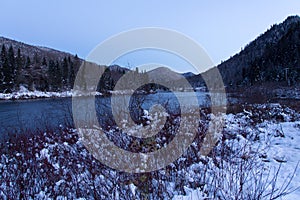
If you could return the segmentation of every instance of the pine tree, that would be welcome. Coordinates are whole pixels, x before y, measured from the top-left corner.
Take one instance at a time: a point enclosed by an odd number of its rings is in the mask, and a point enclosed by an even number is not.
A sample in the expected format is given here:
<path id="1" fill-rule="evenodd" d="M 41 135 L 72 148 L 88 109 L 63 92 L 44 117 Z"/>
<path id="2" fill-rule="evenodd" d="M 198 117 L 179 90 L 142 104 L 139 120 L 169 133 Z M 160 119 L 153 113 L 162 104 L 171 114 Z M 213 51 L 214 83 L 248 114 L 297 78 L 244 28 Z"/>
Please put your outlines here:
<path id="1" fill-rule="evenodd" d="M 20 49 L 19 47 L 17 51 L 16 62 L 16 78 L 15 83 L 17 87 L 21 82 L 21 81 L 23 62 Z"/>
<path id="2" fill-rule="evenodd" d="M 35 53 L 33 59 L 34 64 L 40 64 L 40 58 L 37 53 Z"/>
<path id="3" fill-rule="evenodd" d="M 42 65 L 45 66 L 47 66 L 47 62 L 45 57 L 43 57 Z"/>
<path id="4" fill-rule="evenodd" d="M 69 87 L 72 88 L 74 84 L 75 79 L 75 75 L 74 64 L 70 59 L 69 64 L 69 72 L 68 76 L 69 82 Z"/>
<path id="5" fill-rule="evenodd" d="M 69 82 L 68 76 L 69 72 L 69 67 L 68 62 L 66 57 L 64 57 L 62 64 L 62 72 L 61 77 L 62 83 L 62 87 L 67 87 Z"/>
<path id="6" fill-rule="evenodd" d="M 4 81 L 5 75 L 4 70 L 8 68 L 7 52 L 6 49 L 5 45 L 2 45 L 1 53 L 0 64 L 1 73 L 0 74 L 0 88 L 1 92 L 4 92 L 6 88 L 6 83 Z"/>
<path id="7" fill-rule="evenodd" d="M 1 76 L 2 82 L 1 91 L 6 92 L 11 92 L 14 88 L 16 73 L 16 66 L 15 62 L 14 51 L 12 46 L 10 46 L 8 51 L 7 53 L 6 49 L 4 45 L 2 46 L 1 55 L 1 65 L 2 63 L 1 72 L 2 72 Z"/>
<path id="8" fill-rule="evenodd" d="M 75 89 L 78 90 L 76 89 L 83 91 L 87 91 L 87 83 L 85 75 L 86 77 L 86 69 L 88 65 L 88 63 L 84 61 L 83 60 L 83 65 L 79 68 L 78 73 L 76 79 L 77 84 L 77 88 L 73 88 Z"/>
<path id="9" fill-rule="evenodd" d="M 16 72 L 17 71 L 16 68 L 16 62 L 13 48 L 14 47 L 10 46 L 8 52 L 8 65 L 6 78 L 8 85 L 7 85 L 9 90 L 11 91 L 14 90 L 15 86 Z"/>
<path id="10" fill-rule="evenodd" d="M 55 83 L 56 91 L 57 91 L 61 90 L 62 86 L 62 73 L 59 62 L 57 61 L 56 60 L 55 67 Z"/>
<path id="11" fill-rule="evenodd" d="M 29 56 L 27 56 L 25 65 L 25 69 L 28 69 L 31 64 L 31 61 Z"/>
<path id="12" fill-rule="evenodd" d="M 56 78 L 56 74 L 55 63 L 52 59 L 50 60 L 49 61 L 48 67 L 48 71 L 47 75 L 48 73 L 49 85 L 49 90 L 53 91 L 53 90 L 57 89 L 55 88 L 56 86 L 55 82 Z"/>
<path id="13" fill-rule="evenodd" d="M 98 85 L 98 89 L 101 91 L 113 90 L 113 89 L 115 85 L 114 81 L 112 77 L 112 73 L 109 67 L 107 67 L 104 72 L 100 80 Z"/>

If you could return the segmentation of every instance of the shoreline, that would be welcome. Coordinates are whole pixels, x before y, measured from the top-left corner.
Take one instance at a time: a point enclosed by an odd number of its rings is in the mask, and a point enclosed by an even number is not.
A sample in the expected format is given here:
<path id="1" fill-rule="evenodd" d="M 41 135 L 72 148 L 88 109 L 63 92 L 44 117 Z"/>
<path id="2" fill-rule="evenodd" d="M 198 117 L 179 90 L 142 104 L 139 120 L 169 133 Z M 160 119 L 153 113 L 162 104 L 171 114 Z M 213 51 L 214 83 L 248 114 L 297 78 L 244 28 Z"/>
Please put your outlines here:
<path id="1" fill-rule="evenodd" d="M 108 91 L 104 93 L 99 92 L 95 91 L 87 93 L 78 92 L 78 91 L 72 89 L 72 90 L 65 91 L 61 92 L 45 92 L 36 90 L 34 91 L 30 91 L 26 88 L 24 87 L 19 90 L 19 91 L 11 93 L 0 93 L 0 102 L 3 101 L 31 100 L 42 99 L 51 99 L 62 98 L 79 97 L 98 96 L 107 97 L 105 96 L 116 95 L 128 95 L 133 93 L 134 91 L 129 90 L 119 91 Z M 148 92 L 144 91 L 142 91 L 137 94 L 154 94 L 158 92 L 159 91 L 152 91 Z"/>
<path id="2" fill-rule="evenodd" d="M 25 100 L 44 99 L 66 98 L 67 98 L 75 96 L 81 97 L 79 96 L 92 96 L 90 95 L 99 96 L 105 96 L 105 94 L 99 92 L 83 93 L 79 93 L 79 92 L 75 90 L 71 90 L 59 92 L 47 92 L 35 90 L 36 91 L 30 91 L 26 88 L 25 87 L 21 87 L 19 91 L 5 94 L 6 93 L 0 93 L 0 101 L 6 101 Z"/>

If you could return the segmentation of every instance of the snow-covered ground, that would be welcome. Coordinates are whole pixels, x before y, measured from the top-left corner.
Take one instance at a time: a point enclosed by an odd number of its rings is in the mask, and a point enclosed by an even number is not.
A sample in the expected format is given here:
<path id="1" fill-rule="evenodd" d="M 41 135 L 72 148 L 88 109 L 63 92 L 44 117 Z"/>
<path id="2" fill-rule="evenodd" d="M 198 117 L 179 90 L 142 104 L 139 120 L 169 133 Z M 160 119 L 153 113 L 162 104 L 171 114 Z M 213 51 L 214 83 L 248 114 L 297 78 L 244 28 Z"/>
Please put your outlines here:
<path id="1" fill-rule="evenodd" d="M 33 91 L 29 91 L 26 87 L 22 86 L 21 85 L 19 91 L 11 93 L 5 94 L 7 93 L 0 93 L 0 100 L 8 100 L 27 99 L 46 98 L 50 98 L 69 97 L 76 96 L 95 95 L 102 95 L 102 94 L 98 92 L 94 92 L 89 94 L 83 94 L 79 92 L 74 90 L 61 92 L 50 92 L 36 91 L 38 90 Z"/>
<path id="2" fill-rule="evenodd" d="M 230 136 L 234 138 L 230 143 L 234 149 L 238 149 L 244 153 L 248 153 L 254 159 L 252 162 L 256 169 L 250 169 L 245 173 L 251 173 L 247 180 L 252 184 L 261 184 L 263 191 L 262 199 L 270 199 L 275 198 L 277 194 L 279 199 L 300 199 L 300 166 L 298 166 L 300 161 L 300 126 L 299 115 L 293 111 L 287 108 L 283 109 L 279 104 L 271 104 L 269 105 L 256 105 L 261 109 L 255 110 L 261 113 L 254 113 L 245 109 L 243 113 L 235 114 L 228 114 L 226 117 L 226 125 L 225 129 Z M 173 200 L 186 200 L 191 199 L 200 200 L 212 197 L 206 194 L 198 188 L 194 189 L 185 187 L 186 195 L 174 195 Z M 223 199 L 227 199 L 231 197 L 234 199 L 245 199 L 243 198 L 236 198 L 234 195 L 230 196 L 226 196 L 230 192 L 230 187 L 226 187 L 226 183 L 223 183 L 220 190 L 224 189 L 229 191 L 221 191 L 222 195 L 216 197 Z M 229 179 L 235 174 L 229 174 L 234 171 L 233 165 L 229 164 L 228 166 L 231 170 L 226 171 Z M 238 184 L 239 178 L 235 177 L 233 184 Z M 256 180 L 255 178 L 261 178 L 261 181 Z M 211 168 L 216 167 L 213 163 Z M 258 173 L 253 173 L 257 169 Z M 268 195 L 273 192 L 273 196 Z M 227 198 L 222 198 L 224 194 Z M 254 188 L 250 186 L 249 188 Z"/>
<path id="3" fill-rule="evenodd" d="M 58 98 L 63 97 L 82 96 L 91 96 L 91 95 L 96 96 L 100 96 L 103 94 L 99 92 L 95 92 L 83 93 L 84 92 L 78 90 L 74 90 L 59 92 L 47 92 L 35 90 L 33 91 L 29 91 L 26 87 L 22 86 L 21 85 L 19 91 L 14 92 L 10 93 L 0 93 L 0 100 L 10 100 L 27 99 L 46 98 Z M 116 95 L 124 95 L 131 94 L 135 91 L 131 90 L 125 90 L 121 91 L 109 91 L 109 93 Z M 139 92 L 142 94 L 147 93 L 144 91 Z M 155 93 L 154 91 L 150 91 L 149 93 Z"/>
<path id="4" fill-rule="evenodd" d="M 5 143 L 1 146 L 0 167 L 0 199 L 19 199 L 23 197 L 30 199 L 143 199 L 268 199 L 274 199 L 278 195 L 283 199 L 300 199 L 300 175 L 300 169 L 296 167 L 300 159 L 300 114 L 293 110 L 278 104 L 262 104 L 245 107 L 244 111 L 236 114 L 228 114 L 224 116 L 226 120 L 220 141 L 208 156 L 200 155 L 201 143 L 201 133 L 207 129 L 206 123 L 212 116 L 206 113 L 200 120 L 199 135 L 187 151 L 179 159 L 162 169 L 149 173 L 133 174 L 121 172 L 112 169 L 100 163 L 87 151 L 78 135 L 76 130 L 65 129 L 58 133 L 47 132 Z M 107 131 L 108 138 L 122 148 L 130 150 L 139 146 L 134 141 L 116 127 Z M 164 136 L 162 140 L 158 137 L 157 144 L 166 143 L 169 139 Z M 280 196 L 291 191 L 293 192 L 285 196 Z"/>
<path id="5" fill-rule="evenodd" d="M 287 189 L 281 192 L 292 192 L 279 199 L 293 200 L 300 199 L 300 166 L 298 166 L 300 159 L 300 121 L 290 122 L 272 123 L 268 121 L 258 125 L 258 129 L 260 132 L 260 137 L 263 139 L 253 144 L 255 146 L 259 149 L 259 152 L 263 158 L 264 166 L 266 170 L 263 175 L 263 179 L 271 181 L 279 169 L 276 183 L 277 187 L 281 189 Z M 173 197 L 173 200 L 205 200 L 208 196 L 198 189 L 200 188 L 194 189 L 189 188 L 185 187 L 186 195 L 177 195 Z M 271 190 L 271 185 L 265 188 Z M 235 126 L 232 123 L 231 126 Z"/>

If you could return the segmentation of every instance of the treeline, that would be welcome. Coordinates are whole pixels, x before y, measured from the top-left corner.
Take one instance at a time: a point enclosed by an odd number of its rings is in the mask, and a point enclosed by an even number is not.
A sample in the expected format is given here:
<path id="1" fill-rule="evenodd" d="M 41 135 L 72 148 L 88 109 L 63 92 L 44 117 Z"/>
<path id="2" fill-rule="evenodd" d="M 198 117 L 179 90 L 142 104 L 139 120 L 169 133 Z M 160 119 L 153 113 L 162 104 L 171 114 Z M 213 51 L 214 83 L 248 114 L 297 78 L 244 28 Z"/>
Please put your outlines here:
<path id="1" fill-rule="evenodd" d="M 247 45 L 238 53 L 219 65 L 217 67 L 223 79 L 224 84 L 229 88 L 246 87 L 255 85 L 256 86 L 264 85 L 262 83 L 270 83 L 270 85 L 287 85 L 292 86 L 300 83 L 300 16 L 292 16 L 287 18 L 284 22 L 277 25 L 274 25 L 264 33 Z M 197 78 L 192 80 L 196 82 Z"/>
<path id="2" fill-rule="evenodd" d="M 39 54 L 26 49 L 19 49 L 21 48 L 14 49 L 12 45 L 8 46 L 3 44 L 0 53 L 0 93 L 10 93 L 19 90 L 21 85 L 32 91 L 36 90 L 41 91 L 51 91 L 58 92 L 71 90 L 73 88 L 76 75 L 83 61 L 76 56 L 61 56 L 64 54 L 51 55 L 47 55 L 47 53 Z M 124 76 L 123 83 L 119 85 L 118 90 L 131 90 L 137 86 L 142 86 L 138 89 L 147 92 L 151 90 L 162 89 L 167 89 L 150 81 L 149 75 L 145 71 L 139 72 L 138 68 L 131 70 L 116 65 L 107 67 L 108 66 L 100 66 L 93 64 L 90 66 L 85 64 L 89 62 L 84 62 L 82 70 L 89 70 L 88 67 L 104 67 L 105 69 L 104 74 L 99 79 L 97 91 L 104 93 L 114 89 L 121 77 Z M 82 76 L 77 78 L 81 79 L 83 90 L 89 89 L 91 88 L 86 88 L 86 83 L 91 77 Z"/>
<path id="3" fill-rule="evenodd" d="M 136 92 L 145 92 L 147 93 L 151 91 L 159 90 L 163 90 L 167 91 L 171 88 L 166 88 L 165 86 L 158 84 L 156 84 L 156 81 L 151 79 L 150 75 L 145 71 L 141 71 L 137 68 L 134 70 L 125 70 L 121 68 L 117 70 L 112 70 L 108 67 L 104 72 L 98 84 L 97 91 L 104 93 L 110 90 L 130 90 L 135 89 Z M 165 84 L 167 84 L 169 80 L 166 80 Z M 116 87 L 115 89 L 117 82 L 118 84 L 117 89 Z M 119 84 L 117 81 L 121 81 Z M 122 80 L 119 79 L 122 78 Z"/>
<path id="4" fill-rule="evenodd" d="M 300 22 L 291 25 L 290 29 L 287 32 L 278 43 L 273 44 L 269 43 L 266 47 L 264 55 L 250 63 L 250 69 L 243 69 L 242 73 L 244 80 L 248 80 L 252 85 L 256 82 L 285 82 L 289 85 L 294 85 L 300 82 Z"/>
<path id="5" fill-rule="evenodd" d="M 103 92 L 114 89 L 117 83 L 120 79 L 122 76 L 122 81 L 120 85 L 120 82 L 117 89 L 120 90 L 130 90 L 138 86 L 142 87 L 138 89 L 146 90 L 150 90 L 149 79 L 148 75 L 145 71 L 141 72 L 140 73 L 137 67 L 135 71 L 129 71 L 125 72 L 125 70 L 121 68 L 117 70 L 111 70 L 110 68 L 106 68 L 106 69 L 98 84 L 98 91 Z"/>
<path id="6" fill-rule="evenodd" d="M 139 71 L 137 67 L 135 70 L 131 70 L 115 65 L 107 67 L 103 66 L 98 67 L 105 67 L 103 74 L 99 77 L 90 77 L 90 79 L 95 79 L 99 80 L 97 87 L 97 91 L 102 93 L 106 93 L 113 90 L 129 90 L 136 89 L 140 92 L 149 92 L 150 90 L 154 90 L 164 88 L 153 81 L 149 78 L 149 74 L 145 71 Z M 95 64 L 87 62 L 84 62 L 81 69 L 82 70 L 77 76 L 78 81 L 81 84 L 79 89 L 85 91 L 94 90 L 94 88 L 88 88 L 86 77 L 88 76 L 86 70 L 89 70 L 89 67 L 95 67 Z"/>
<path id="7" fill-rule="evenodd" d="M 3 43 L 1 50 L 0 57 L 0 93 L 9 93 L 18 90 L 21 85 L 22 85 L 31 90 L 50 91 L 63 91 L 71 89 L 74 83 L 76 72 L 81 64 L 81 60 L 77 56 L 66 56 L 62 59 L 56 58 L 41 57 L 41 56 L 36 54 L 32 57 L 26 56 L 23 55 L 19 47 L 16 51 L 11 45 L 8 49 Z"/>

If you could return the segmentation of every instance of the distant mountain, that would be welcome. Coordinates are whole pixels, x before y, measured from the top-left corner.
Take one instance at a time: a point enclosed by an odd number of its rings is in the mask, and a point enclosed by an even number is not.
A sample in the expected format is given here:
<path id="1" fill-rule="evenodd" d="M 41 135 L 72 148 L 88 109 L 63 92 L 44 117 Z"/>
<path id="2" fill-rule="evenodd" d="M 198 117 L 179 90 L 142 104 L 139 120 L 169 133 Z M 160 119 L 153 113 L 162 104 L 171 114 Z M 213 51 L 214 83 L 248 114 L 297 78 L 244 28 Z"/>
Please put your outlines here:
<path id="1" fill-rule="evenodd" d="M 27 57 L 28 57 L 32 60 L 35 58 L 33 57 L 38 57 L 42 58 L 44 57 L 49 59 L 58 60 L 63 60 L 64 57 L 74 57 L 76 56 L 71 54 L 46 47 L 35 46 L 27 44 L 7 38 L 3 37 L 0 36 L 0 47 L 2 47 L 2 45 L 5 45 L 7 49 L 8 49 L 11 45 L 16 52 L 19 48 L 22 53 L 22 56 Z"/>
<path id="2" fill-rule="evenodd" d="M 164 82 L 170 82 L 180 80 L 183 76 L 179 73 L 175 72 L 170 69 L 166 67 L 159 67 L 147 72 L 149 79 L 158 80 Z"/>
<path id="3" fill-rule="evenodd" d="M 120 72 L 125 73 L 131 70 L 125 67 L 122 67 L 118 65 L 111 65 L 107 67 L 111 70 L 110 71 Z"/>
<path id="4" fill-rule="evenodd" d="M 186 78 L 190 77 L 195 76 L 195 74 L 191 72 L 188 72 L 180 74 Z"/>
<path id="5" fill-rule="evenodd" d="M 283 84 L 300 84 L 300 16 L 289 16 L 283 23 L 273 26 L 263 34 L 253 41 L 248 44 L 243 50 L 226 61 L 217 66 L 223 78 L 224 83 L 227 88 L 246 87 L 244 86 L 260 85 L 267 82 L 272 82 L 278 85 Z M 192 76 L 188 78 L 192 85 L 197 86 L 204 84 L 202 77 L 204 75 L 208 75 L 214 70 L 211 69 L 201 75 Z"/>

